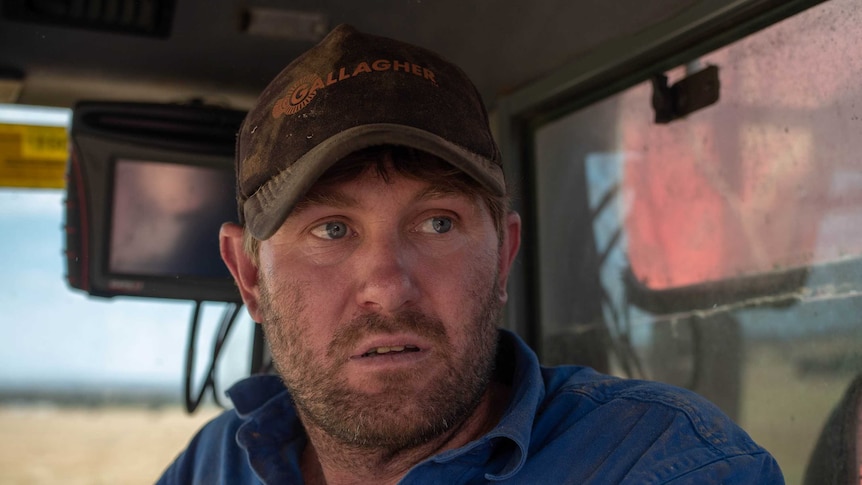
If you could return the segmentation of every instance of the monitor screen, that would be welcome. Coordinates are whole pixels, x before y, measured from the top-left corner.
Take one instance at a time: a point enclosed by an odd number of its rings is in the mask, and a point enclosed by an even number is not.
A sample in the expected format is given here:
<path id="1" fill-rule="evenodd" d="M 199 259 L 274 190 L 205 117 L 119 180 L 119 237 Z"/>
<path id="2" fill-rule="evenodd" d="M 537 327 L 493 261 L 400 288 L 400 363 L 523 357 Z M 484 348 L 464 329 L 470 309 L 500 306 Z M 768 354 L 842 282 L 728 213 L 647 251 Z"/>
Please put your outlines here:
<path id="1" fill-rule="evenodd" d="M 218 251 L 220 224 L 237 221 L 234 157 L 236 134 L 246 113 L 240 111 L 201 105 L 83 101 L 75 105 L 70 133 L 70 156 L 67 176 L 66 233 L 67 278 L 71 287 L 99 297 L 127 296 L 205 301 L 241 301 L 239 292 Z"/>
<path id="2" fill-rule="evenodd" d="M 144 160 L 118 159 L 114 166 L 113 202 L 110 219 L 110 241 L 108 245 L 108 269 L 111 274 L 143 276 L 175 276 L 208 278 L 231 277 L 219 254 L 219 228 L 222 223 L 236 220 L 236 207 L 233 195 L 235 191 L 233 171 L 214 167 L 168 163 Z"/>

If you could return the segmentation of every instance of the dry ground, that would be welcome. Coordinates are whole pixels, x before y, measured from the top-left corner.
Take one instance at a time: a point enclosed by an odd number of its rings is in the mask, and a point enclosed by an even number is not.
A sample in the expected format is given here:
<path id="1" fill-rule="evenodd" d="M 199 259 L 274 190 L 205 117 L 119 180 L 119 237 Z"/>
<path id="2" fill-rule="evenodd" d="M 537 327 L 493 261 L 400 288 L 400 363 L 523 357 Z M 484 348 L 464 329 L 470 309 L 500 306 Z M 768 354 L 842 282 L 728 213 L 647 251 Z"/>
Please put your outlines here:
<path id="1" fill-rule="evenodd" d="M 214 408 L 203 408 L 190 417 L 178 407 L 155 409 L 128 407 L 61 408 L 44 406 L 12 407 L 0 407 L 0 484 L 9 485 L 65 484 L 69 485 L 136 484 L 152 484 L 166 467 L 184 447 L 197 429 L 220 411 Z"/>

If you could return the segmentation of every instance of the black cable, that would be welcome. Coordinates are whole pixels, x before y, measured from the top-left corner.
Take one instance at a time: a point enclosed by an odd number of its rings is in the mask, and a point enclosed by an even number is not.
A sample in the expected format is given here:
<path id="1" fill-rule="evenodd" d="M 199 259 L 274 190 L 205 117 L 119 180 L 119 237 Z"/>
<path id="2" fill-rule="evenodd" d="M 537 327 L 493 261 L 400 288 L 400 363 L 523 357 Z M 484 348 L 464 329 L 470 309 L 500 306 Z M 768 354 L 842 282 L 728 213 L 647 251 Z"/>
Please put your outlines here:
<path id="1" fill-rule="evenodd" d="M 184 393 L 186 409 L 188 413 L 194 412 L 200 402 L 200 398 L 192 402 L 192 379 L 195 350 L 196 337 L 202 305 L 202 301 L 195 301 L 195 305 L 193 310 L 189 333 L 187 341 L 186 359 L 185 366 L 185 380 Z"/>
<path id="2" fill-rule="evenodd" d="M 607 259 L 615 248 L 619 241 L 622 235 L 622 228 L 620 227 L 614 232 L 605 249 L 601 253 L 598 258 L 598 266 L 601 268 L 605 263 Z"/>
<path id="3" fill-rule="evenodd" d="M 217 387 L 215 375 L 218 359 L 221 351 L 229 335 L 233 325 L 236 320 L 242 306 L 235 303 L 230 303 L 225 309 L 213 346 L 210 366 L 207 379 L 210 386 L 212 398 L 220 407 L 225 407 L 221 400 Z"/>
<path id="4" fill-rule="evenodd" d="M 621 190 L 621 183 L 615 183 L 607 189 L 597 204 L 591 209 L 589 217 L 590 223 L 594 224 L 601 212 L 613 202 L 615 198 Z"/>
<path id="5" fill-rule="evenodd" d="M 214 341 L 210 364 L 201 388 L 193 399 L 192 384 L 192 378 L 194 373 L 195 349 L 202 305 L 202 301 L 196 301 L 190 324 L 185 370 L 185 405 L 188 413 L 193 413 L 200 404 L 207 390 L 211 390 L 214 401 L 220 406 L 224 407 L 218 395 L 215 377 L 215 373 L 219 356 L 242 306 L 233 302 L 226 307 Z"/>

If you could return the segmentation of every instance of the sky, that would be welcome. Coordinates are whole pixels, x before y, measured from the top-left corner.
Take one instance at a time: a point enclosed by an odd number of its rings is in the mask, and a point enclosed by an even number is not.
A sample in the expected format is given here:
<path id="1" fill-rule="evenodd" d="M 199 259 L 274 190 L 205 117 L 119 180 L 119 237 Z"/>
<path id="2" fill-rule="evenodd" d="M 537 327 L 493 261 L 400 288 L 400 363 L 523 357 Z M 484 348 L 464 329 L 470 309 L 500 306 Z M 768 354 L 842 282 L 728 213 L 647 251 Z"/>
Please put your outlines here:
<path id="1" fill-rule="evenodd" d="M 14 387 L 60 388 L 79 385 L 113 387 L 130 385 L 181 389 L 189 323 L 193 309 L 192 302 L 124 297 L 109 299 L 91 297 L 69 287 L 65 280 L 62 190 L 0 188 L 0 332 L 0 389 Z M 243 309 L 230 338 L 220 365 L 220 389 L 247 374 L 253 324 Z M 223 304 L 206 303 L 198 336 L 196 371 L 199 375 L 208 363 L 216 326 L 222 316 Z M 23 119 L 0 104 L 0 123 L 21 122 L 59 126 L 69 122 L 64 110 L 49 112 L 50 117 L 35 117 L 29 112 Z"/>
<path id="2" fill-rule="evenodd" d="M 27 386 L 108 385 L 139 384 L 150 386 L 172 386 L 181 384 L 189 322 L 193 307 L 191 302 L 134 298 L 95 298 L 70 288 L 65 281 L 65 263 L 62 259 L 62 191 L 0 189 L 0 248 L 0 254 L 5 255 L 0 283 L 0 332 L 0 386 Z M 252 324 L 244 311 L 241 320 L 235 327 L 224 363 L 232 375 L 245 368 Z M 203 368 L 223 306 L 215 303 L 205 305 L 199 338 L 197 369 Z"/>

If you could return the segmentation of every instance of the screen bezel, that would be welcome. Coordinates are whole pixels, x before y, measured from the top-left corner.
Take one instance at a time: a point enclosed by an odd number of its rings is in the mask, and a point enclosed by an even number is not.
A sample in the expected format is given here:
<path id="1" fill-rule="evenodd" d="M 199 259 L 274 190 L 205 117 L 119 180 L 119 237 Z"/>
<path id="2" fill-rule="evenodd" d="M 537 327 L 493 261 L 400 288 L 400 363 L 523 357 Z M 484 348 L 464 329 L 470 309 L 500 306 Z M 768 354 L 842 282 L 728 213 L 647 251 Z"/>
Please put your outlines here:
<path id="1" fill-rule="evenodd" d="M 199 153 L 194 151 L 149 145 L 122 139 L 110 139 L 95 133 L 73 133 L 72 143 L 79 166 L 80 179 L 83 183 L 81 211 L 86 213 L 87 226 L 80 229 L 86 232 L 89 247 L 83 248 L 81 264 L 85 265 L 87 276 L 82 285 L 86 291 L 95 296 L 111 297 L 120 295 L 202 301 L 242 301 L 232 277 L 221 278 L 171 275 L 155 276 L 112 273 L 108 265 L 111 231 L 111 206 L 114 192 L 113 167 L 117 160 L 150 160 L 168 164 L 191 165 L 221 169 L 234 173 L 232 154 Z M 236 194 L 232 193 L 228 197 L 234 198 Z"/>

